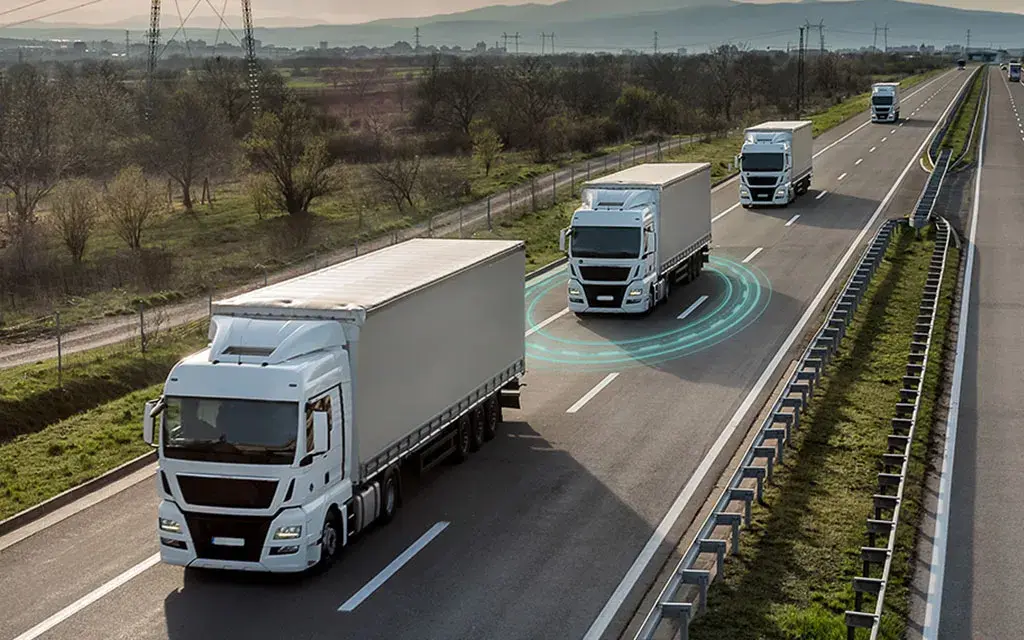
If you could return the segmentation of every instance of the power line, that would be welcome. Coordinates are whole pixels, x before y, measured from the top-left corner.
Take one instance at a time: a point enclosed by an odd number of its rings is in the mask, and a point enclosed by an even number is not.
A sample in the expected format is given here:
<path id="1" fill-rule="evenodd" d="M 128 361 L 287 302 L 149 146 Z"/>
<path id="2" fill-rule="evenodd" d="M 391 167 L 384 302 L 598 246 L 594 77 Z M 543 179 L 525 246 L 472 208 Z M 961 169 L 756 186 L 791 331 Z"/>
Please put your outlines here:
<path id="1" fill-rule="evenodd" d="M 49 0 L 34 0 L 27 3 L 13 8 L 0 11 L 0 16 L 6 15 L 20 11 L 43 3 Z"/>
<path id="2" fill-rule="evenodd" d="M 22 25 L 52 17 L 97 4 L 106 0 L 88 0 L 78 4 L 48 13 L 31 18 L 3 24 L 0 24 L 0 28 L 7 28 Z"/>

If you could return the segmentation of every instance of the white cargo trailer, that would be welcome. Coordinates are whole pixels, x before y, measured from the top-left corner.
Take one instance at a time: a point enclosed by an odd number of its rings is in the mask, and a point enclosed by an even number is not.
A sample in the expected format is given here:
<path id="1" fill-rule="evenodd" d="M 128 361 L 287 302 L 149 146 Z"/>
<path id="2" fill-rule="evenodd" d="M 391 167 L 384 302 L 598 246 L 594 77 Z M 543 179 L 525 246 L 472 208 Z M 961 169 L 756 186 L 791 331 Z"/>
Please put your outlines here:
<path id="1" fill-rule="evenodd" d="M 576 313 L 646 313 L 668 298 L 671 284 L 691 281 L 697 277 L 708 260 L 711 238 L 710 163 L 655 163 L 639 165 L 584 184 L 581 206 L 574 213 L 570 227 L 561 231 L 560 247 L 568 253 L 569 281 L 567 291 L 569 309 Z"/>
<path id="2" fill-rule="evenodd" d="M 416 239 L 274 285 L 213 304 L 209 347 L 179 362 L 169 374 L 161 398 L 147 404 L 144 439 L 159 448 L 159 536 L 162 561 L 199 568 L 293 572 L 333 560 L 349 538 L 375 521 L 390 521 L 400 501 L 400 463 L 415 460 L 421 469 L 449 458 L 460 462 L 494 436 L 504 406 L 518 407 L 518 382 L 525 369 L 524 243 L 517 241 Z"/>
<path id="3" fill-rule="evenodd" d="M 813 176 L 813 123 L 809 121 L 778 121 L 765 123 L 747 129 L 741 152 L 736 161 L 740 169 L 740 202 L 745 208 L 757 205 L 786 205 L 809 190 Z"/>

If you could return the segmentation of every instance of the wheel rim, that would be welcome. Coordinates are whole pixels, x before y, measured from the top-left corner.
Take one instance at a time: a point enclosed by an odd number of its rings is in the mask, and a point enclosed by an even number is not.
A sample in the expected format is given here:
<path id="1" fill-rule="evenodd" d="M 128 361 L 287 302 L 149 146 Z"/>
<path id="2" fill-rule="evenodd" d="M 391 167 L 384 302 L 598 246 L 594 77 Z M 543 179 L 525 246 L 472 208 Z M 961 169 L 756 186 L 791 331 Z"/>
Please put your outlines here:
<path id="1" fill-rule="evenodd" d="M 470 428 L 464 423 L 461 425 L 459 434 L 461 449 L 463 452 L 468 451 L 470 447 L 471 437 Z"/>
<path id="2" fill-rule="evenodd" d="M 478 442 L 482 442 L 485 428 L 484 422 L 486 418 L 482 407 L 474 411 L 473 430 L 473 438 Z"/>
<path id="3" fill-rule="evenodd" d="M 325 524 L 322 534 L 322 546 L 324 553 L 327 557 L 333 557 L 336 552 L 337 546 L 337 533 L 332 523 L 328 520 Z"/>
<path id="4" fill-rule="evenodd" d="M 490 406 L 490 410 L 488 413 L 488 425 L 492 431 L 497 428 L 498 420 L 498 410 L 499 406 L 497 402 L 492 401 Z"/>

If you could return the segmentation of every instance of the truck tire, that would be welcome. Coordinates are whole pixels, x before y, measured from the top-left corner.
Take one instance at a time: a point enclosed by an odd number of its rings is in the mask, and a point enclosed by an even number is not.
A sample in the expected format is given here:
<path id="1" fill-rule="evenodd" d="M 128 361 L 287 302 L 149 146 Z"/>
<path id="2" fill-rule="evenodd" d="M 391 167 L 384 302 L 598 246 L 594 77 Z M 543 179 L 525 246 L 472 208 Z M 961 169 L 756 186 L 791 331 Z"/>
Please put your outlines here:
<path id="1" fill-rule="evenodd" d="M 318 568 L 324 570 L 330 568 L 336 561 L 340 552 L 342 536 L 341 523 L 336 511 L 329 510 L 324 522 L 321 534 L 321 554 Z"/>
<path id="2" fill-rule="evenodd" d="M 465 414 L 458 419 L 454 432 L 454 450 L 451 456 L 451 460 L 456 464 L 464 462 L 469 456 L 471 452 L 471 430 L 469 416 Z"/>
<path id="3" fill-rule="evenodd" d="M 388 524 L 394 517 L 399 505 L 399 486 L 398 471 L 395 467 L 386 472 L 381 489 L 381 510 L 378 519 L 381 524 Z"/>
<path id="4" fill-rule="evenodd" d="M 485 402 L 485 410 L 486 416 L 484 432 L 484 438 L 488 441 L 492 440 L 496 435 L 497 429 L 502 420 L 502 408 L 497 396 L 492 396 Z"/>
<path id="5" fill-rule="evenodd" d="M 481 449 L 485 441 L 486 419 L 483 403 L 480 403 L 473 408 L 470 413 L 471 435 L 470 447 L 473 452 L 477 451 Z"/>

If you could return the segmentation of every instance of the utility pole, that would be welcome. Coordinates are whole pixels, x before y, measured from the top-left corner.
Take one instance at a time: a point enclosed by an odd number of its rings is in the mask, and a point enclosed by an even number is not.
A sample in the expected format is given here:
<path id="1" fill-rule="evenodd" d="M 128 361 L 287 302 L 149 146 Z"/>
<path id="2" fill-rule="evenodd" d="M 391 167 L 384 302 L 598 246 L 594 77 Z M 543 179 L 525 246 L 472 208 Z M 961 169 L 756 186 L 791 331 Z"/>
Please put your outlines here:
<path id="1" fill-rule="evenodd" d="M 512 36 L 515 42 L 515 52 L 518 57 L 519 53 L 519 48 L 520 34 L 517 32 Z"/>
<path id="2" fill-rule="evenodd" d="M 884 45 L 885 49 L 884 49 L 887 54 L 888 50 L 888 36 L 889 28 L 887 23 L 886 23 L 883 29 L 884 35 Z"/>
<path id="3" fill-rule="evenodd" d="M 653 45 L 654 55 L 658 55 L 658 32 L 654 30 L 653 37 Z"/>
<path id="4" fill-rule="evenodd" d="M 798 58 L 797 107 L 797 119 L 801 115 L 803 108 L 804 80 L 804 56 L 805 34 L 805 27 L 801 25 L 800 30 Z"/>
<path id="5" fill-rule="evenodd" d="M 420 39 L 420 29 L 417 25 L 415 28 L 414 40 L 415 44 L 415 52 L 419 52 L 421 48 Z"/>
<path id="6" fill-rule="evenodd" d="M 503 42 L 503 50 L 507 55 L 508 51 L 508 42 L 509 36 L 507 33 L 503 32 L 502 36 Z"/>
<path id="7" fill-rule="evenodd" d="M 130 52 L 131 40 L 130 31 L 126 29 L 125 34 L 125 56 L 126 60 L 130 58 Z"/>
<path id="8" fill-rule="evenodd" d="M 555 34 L 556 33 L 552 32 L 549 37 L 550 37 L 551 47 L 551 54 L 554 55 L 555 53 Z"/>
<path id="9" fill-rule="evenodd" d="M 968 55 L 970 50 L 971 35 L 971 31 L 969 28 L 966 33 L 966 44 L 965 55 Z"/>
<path id="10" fill-rule="evenodd" d="M 873 41 L 872 50 L 877 52 L 877 44 L 879 28 L 877 24 L 878 23 L 874 23 L 873 32 Z"/>

